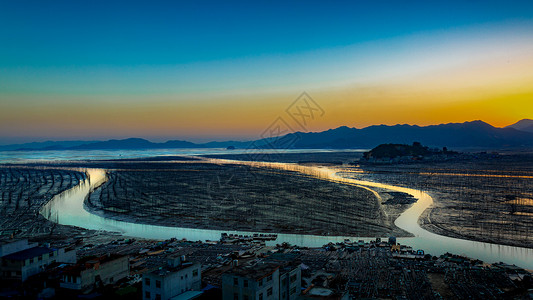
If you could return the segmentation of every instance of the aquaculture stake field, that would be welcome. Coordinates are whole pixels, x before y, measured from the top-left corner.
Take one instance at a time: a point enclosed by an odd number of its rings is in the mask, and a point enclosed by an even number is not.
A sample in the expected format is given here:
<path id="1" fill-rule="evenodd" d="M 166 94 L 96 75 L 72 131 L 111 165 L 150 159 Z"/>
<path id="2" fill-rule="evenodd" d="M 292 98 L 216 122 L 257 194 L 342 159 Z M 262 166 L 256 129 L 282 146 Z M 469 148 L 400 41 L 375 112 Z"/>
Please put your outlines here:
<path id="1" fill-rule="evenodd" d="M 79 184 L 79 182 L 85 178 L 85 174 L 81 172 L 58 169 L 17 167 L 0 167 L 0 215 L 3 216 L 0 220 L 0 228 L 2 235 L 11 235 L 13 232 L 19 236 L 30 236 L 32 237 L 45 234 L 51 234 L 56 225 L 48 221 L 39 214 L 39 209 L 54 196 L 62 192 Z"/>
<path id="2" fill-rule="evenodd" d="M 112 218 L 141 223 L 196 228 L 327 235 L 371 236 L 406 235 L 406 233 L 395 227 L 385 215 L 374 193 L 364 189 L 319 179 L 295 172 L 230 164 L 196 163 L 161 164 L 157 163 L 136 165 L 132 161 L 126 168 L 108 171 L 109 180 L 91 194 L 86 203 L 92 211 Z"/>

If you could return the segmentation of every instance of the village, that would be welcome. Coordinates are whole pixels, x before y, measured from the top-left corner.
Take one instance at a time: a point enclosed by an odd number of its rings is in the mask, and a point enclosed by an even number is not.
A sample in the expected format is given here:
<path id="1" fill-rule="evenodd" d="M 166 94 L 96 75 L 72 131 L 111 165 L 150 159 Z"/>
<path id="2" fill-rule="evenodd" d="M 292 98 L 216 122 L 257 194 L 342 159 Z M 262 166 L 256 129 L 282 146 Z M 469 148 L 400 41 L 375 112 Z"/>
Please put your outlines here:
<path id="1" fill-rule="evenodd" d="M 1 290 L 0 298 L 24 298 L 57 299 L 66 298 L 103 299 L 111 297 L 118 299 L 346 299 L 370 298 L 391 299 L 482 299 L 523 298 L 533 296 L 533 281 L 530 272 L 516 266 L 499 263 L 492 264 L 449 253 L 437 257 L 406 245 L 397 244 L 396 238 L 350 241 L 331 243 L 315 248 L 293 246 L 286 243 L 276 244 L 276 235 L 267 234 L 241 235 L 221 234 L 220 240 L 204 242 L 172 239 L 161 241 L 128 238 L 117 235 L 96 233 L 85 237 L 77 236 L 54 244 L 32 242 L 25 239 L 3 239 L 0 245 Z"/>

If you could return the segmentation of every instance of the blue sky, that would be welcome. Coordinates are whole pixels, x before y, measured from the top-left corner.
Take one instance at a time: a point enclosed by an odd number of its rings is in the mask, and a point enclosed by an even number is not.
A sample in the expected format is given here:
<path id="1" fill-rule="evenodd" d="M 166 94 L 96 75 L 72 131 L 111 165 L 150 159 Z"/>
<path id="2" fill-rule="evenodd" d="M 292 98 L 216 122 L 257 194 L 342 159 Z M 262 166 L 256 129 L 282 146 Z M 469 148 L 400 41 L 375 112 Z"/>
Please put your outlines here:
<path id="1" fill-rule="evenodd" d="M 418 73 L 431 72 L 449 65 L 465 65 L 482 58 L 493 61 L 504 55 L 522 60 L 530 49 L 533 26 L 533 1 L 349 1 L 343 2 L 307 1 L 259 1 L 225 2 L 203 1 L 0 1 L 0 109 L 0 118 L 0 140 L 51 138 L 127 137 L 136 131 L 146 137 L 154 136 L 183 137 L 202 136 L 209 139 L 227 135 L 217 126 L 213 129 L 196 124 L 204 130 L 187 133 L 187 129 L 195 125 L 178 123 L 156 124 L 150 121 L 136 127 L 112 131 L 97 127 L 92 133 L 61 122 L 59 113 L 51 112 L 38 121 L 28 120 L 43 104 L 65 114 L 78 104 L 96 111 L 98 105 L 106 104 L 117 111 L 116 121 L 138 118 L 139 112 L 155 100 L 162 110 L 174 109 L 184 111 L 199 101 L 208 104 L 198 108 L 204 111 L 222 104 L 235 105 L 236 98 L 253 103 L 248 109 L 253 112 L 257 106 L 270 107 L 257 124 L 235 122 L 236 115 L 218 115 L 221 123 L 236 123 L 224 130 L 238 137 L 251 137 L 283 108 L 283 104 L 304 90 L 326 95 L 322 102 L 333 111 L 340 106 L 337 93 L 355 85 L 380 85 Z M 348 119 L 317 124 L 317 130 L 339 125 L 371 125 L 369 120 L 358 123 Z M 105 118 L 94 113 L 90 115 L 80 114 L 80 126 L 87 127 L 90 118 Z M 510 114 L 494 117 L 495 122 L 512 119 Z M 398 120 L 376 118 L 375 123 L 392 123 Z M 117 103 L 130 106 L 122 113 L 115 107 Z M 525 80 L 524 71 L 510 73 Z M 442 117 L 434 122 L 453 121 L 451 117 Z M 247 131 L 238 128 L 254 128 Z"/>
<path id="2" fill-rule="evenodd" d="M 305 1 L 285 3 L 251 1 L 233 2 L 190 1 L 146 2 L 125 1 L 121 2 L 105 1 L 3 1 L 0 7 L 0 19 L 2 43 L 0 50 L 0 65 L 4 67 L 90 66 L 99 65 L 123 66 L 185 64 L 195 62 L 205 62 L 240 58 L 283 55 L 347 46 L 359 43 L 425 32 L 451 30 L 467 26 L 504 22 L 530 20 L 533 13 L 533 2 L 475 1 L 444 1 L 439 4 L 434 1 L 405 2 L 395 1 L 349 1 L 345 2 Z"/>

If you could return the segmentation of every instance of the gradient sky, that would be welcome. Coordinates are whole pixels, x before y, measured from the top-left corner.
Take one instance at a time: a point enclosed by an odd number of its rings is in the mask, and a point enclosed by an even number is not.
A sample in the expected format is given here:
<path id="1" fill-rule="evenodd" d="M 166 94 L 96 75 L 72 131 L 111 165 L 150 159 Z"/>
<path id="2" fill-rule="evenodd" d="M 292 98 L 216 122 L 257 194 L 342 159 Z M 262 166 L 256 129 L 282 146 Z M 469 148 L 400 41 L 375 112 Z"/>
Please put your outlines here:
<path id="1" fill-rule="evenodd" d="M 358 128 L 370 125 L 403 123 L 424 125 L 481 119 L 496 126 L 505 126 L 524 118 L 533 118 L 533 1 L 419 1 L 402 2 L 374 1 L 320 2 L 308 1 L 229 2 L 187 1 L 158 2 L 64 1 L 0 1 L 0 144 L 28 141 L 141 137 L 153 140 L 182 139 L 197 141 L 234 139 L 256 139 L 305 90 L 324 110 L 324 116 L 309 122 L 306 130 L 317 131 L 345 125 Z"/>

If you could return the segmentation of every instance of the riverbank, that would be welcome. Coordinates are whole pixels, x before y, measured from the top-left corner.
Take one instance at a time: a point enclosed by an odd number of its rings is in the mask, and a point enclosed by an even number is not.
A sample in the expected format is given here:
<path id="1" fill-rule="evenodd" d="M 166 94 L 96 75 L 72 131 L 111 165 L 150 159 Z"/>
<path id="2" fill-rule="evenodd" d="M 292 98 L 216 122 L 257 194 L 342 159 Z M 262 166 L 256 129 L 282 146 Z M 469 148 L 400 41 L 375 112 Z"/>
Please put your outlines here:
<path id="1" fill-rule="evenodd" d="M 2 217 L 0 220 L 0 239 L 4 238 L 21 237 L 30 238 L 47 236 L 46 237 L 54 236 L 60 239 L 72 234 L 78 234 L 84 230 L 71 228 L 49 221 L 39 214 L 40 208 L 56 195 L 71 189 L 80 184 L 87 177 L 83 172 L 52 167 L 45 168 L 41 167 L 31 167 L 23 165 L 16 166 L 0 166 L 0 213 Z"/>
<path id="2" fill-rule="evenodd" d="M 359 182 L 355 180 L 345 180 L 335 175 L 340 171 L 349 171 L 356 176 L 360 176 L 361 170 L 344 167 L 340 168 L 284 163 L 266 163 L 244 162 L 212 159 L 201 164 L 229 164 L 246 165 L 261 168 L 268 168 L 277 170 L 303 173 L 312 177 L 339 183 L 350 186 L 364 187 L 363 185 L 371 186 L 372 192 L 377 187 L 382 187 L 392 191 L 411 194 L 419 200 L 407 210 L 415 211 L 400 215 L 404 217 L 396 220 L 405 219 L 410 227 L 400 227 L 415 233 L 416 237 L 399 239 L 399 241 L 411 244 L 422 249 L 428 249 L 434 253 L 442 253 L 446 251 L 457 253 L 465 253 L 470 256 L 493 262 L 500 261 L 515 263 L 519 265 L 529 265 L 533 253 L 531 249 L 503 246 L 496 244 L 489 244 L 441 236 L 421 229 L 417 222 L 418 218 L 433 201 L 429 195 L 416 189 L 412 189 L 369 182 Z M 147 225 L 124 222 L 103 218 L 86 212 L 83 208 L 83 200 L 91 188 L 83 187 L 76 201 L 82 208 L 76 208 L 72 213 L 59 209 L 60 213 L 66 213 L 65 217 L 74 223 L 61 223 L 97 230 L 119 231 L 124 235 L 158 238 L 163 239 L 173 237 L 186 237 L 193 240 L 214 240 L 220 235 L 220 230 L 213 230 L 182 228 Z M 337 242 L 347 238 L 354 238 L 354 236 L 325 236 L 297 234 L 280 234 L 278 238 L 279 242 L 287 242 L 292 244 L 314 246 L 323 244 L 329 241 Z M 235 231 L 228 233 L 241 234 L 249 234 L 254 232 Z M 167 169 L 173 169 L 173 162 L 165 163 Z M 121 169 L 132 171 L 136 170 L 130 167 Z M 86 213 L 82 216 L 75 214 L 81 211 Z M 102 164 L 102 162 L 91 162 L 94 164 Z M 123 167 L 129 164 L 119 163 Z"/>
<path id="3" fill-rule="evenodd" d="M 396 186 L 411 187 L 427 191 L 432 195 L 434 202 L 431 208 L 423 213 L 419 221 L 421 227 L 432 232 L 446 236 L 499 244 L 533 248 L 533 183 L 533 155 L 527 154 L 513 154 L 490 160 L 472 162 L 427 164 L 417 164 L 386 166 L 362 166 L 356 170 L 364 172 L 352 173 L 353 178 L 388 183 Z"/>
<path id="4" fill-rule="evenodd" d="M 90 194 L 85 203 L 88 210 L 103 217 L 126 222 L 173 227 L 203 229 L 330 236 L 409 236 L 407 232 L 401 230 L 394 225 L 395 216 L 390 216 L 384 211 L 375 193 L 365 188 L 333 182 L 293 170 L 285 170 L 220 161 L 167 163 L 136 163 L 131 161 L 122 165 L 122 169 L 108 170 L 108 181 Z"/>

